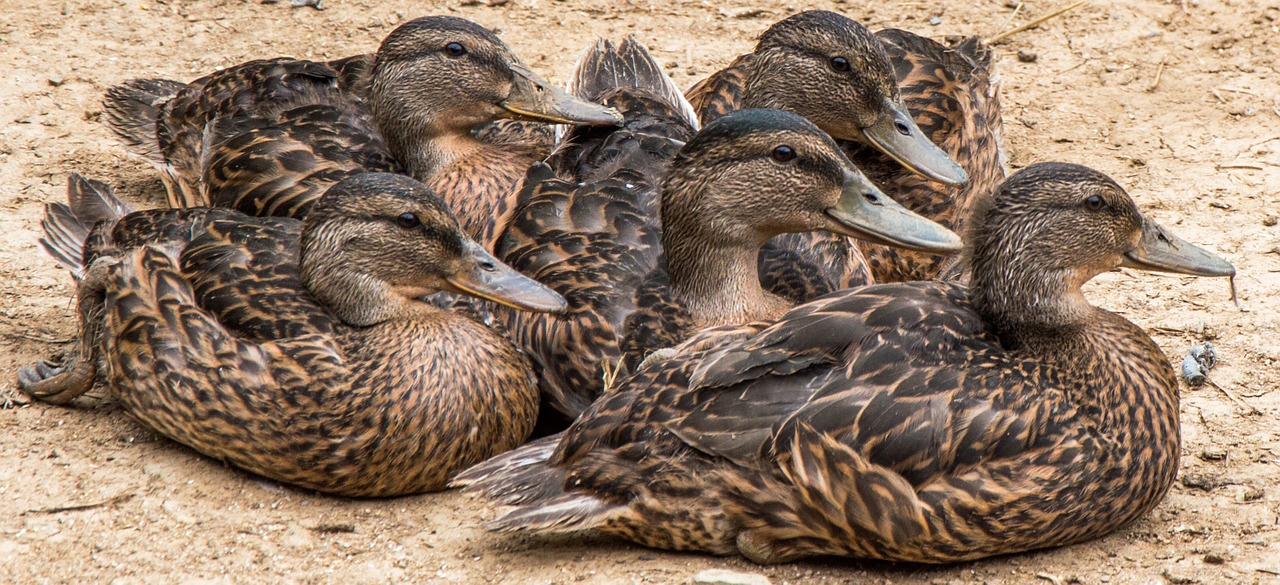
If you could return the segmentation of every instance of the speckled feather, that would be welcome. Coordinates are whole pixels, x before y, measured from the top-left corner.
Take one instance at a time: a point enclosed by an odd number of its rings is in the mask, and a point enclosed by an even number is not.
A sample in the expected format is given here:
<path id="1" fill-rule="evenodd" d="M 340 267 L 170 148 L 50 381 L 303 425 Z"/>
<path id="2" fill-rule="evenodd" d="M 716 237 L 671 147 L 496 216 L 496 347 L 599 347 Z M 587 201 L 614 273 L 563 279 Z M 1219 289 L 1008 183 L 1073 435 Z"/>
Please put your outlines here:
<path id="1" fill-rule="evenodd" d="M 459 120 L 490 121 L 504 115 L 496 103 L 513 82 L 518 61 L 495 35 L 472 22 L 452 17 L 426 17 L 406 22 L 387 36 L 377 54 L 357 55 L 324 63 L 282 58 L 252 61 L 203 77 L 185 86 L 164 80 L 134 80 L 108 90 L 105 107 L 111 127 L 134 151 L 147 157 L 164 172 L 172 206 L 212 205 L 230 207 L 249 214 L 301 218 L 327 187 L 360 172 L 394 172 L 414 175 L 442 196 L 462 222 L 465 231 L 488 248 L 509 215 L 512 190 L 529 164 L 544 156 L 549 129 L 515 123 L 487 128 L 453 128 Z M 446 41 L 460 41 L 470 48 L 457 58 L 441 55 Z"/>
<path id="2" fill-rule="evenodd" d="M 850 141 L 841 141 L 852 161 L 890 196 L 915 212 L 962 234 L 965 220 L 977 199 L 988 195 L 1004 178 L 1001 116 L 991 52 L 977 37 L 949 37 L 945 45 L 906 31 L 889 29 L 875 33 L 893 69 L 903 99 L 923 133 L 966 169 L 970 182 L 958 187 L 945 185 L 916 175 L 873 148 Z M 838 267 L 831 277 L 841 288 L 879 282 L 931 279 L 940 276 L 956 258 L 898 249 L 830 234 L 786 234 L 771 241 L 764 254 L 795 253 L 798 257 L 811 258 L 815 265 Z M 741 107 L 749 76 L 757 58 L 748 53 L 692 87 L 686 94 L 705 124 Z M 802 103 L 793 109 L 804 115 Z"/>
<path id="3" fill-rule="evenodd" d="M 1113 531 L 1152 510 L 1170 487 L 1179 467 L 1178 383 L 1167 358 L 1140 328 L 1114 313 L 1079 303 L 1075 269 L 1090 276 L 1111 268 L 1137 240 L 1142 219 L 1125 193 L 1099 173 L 1068 165 L 1029 166 L 981 232 L 983 264 L 974 268 L 975 287 L 935 282 L 875 285 L 836 293 L 799 306 L 776 322 L 707 330 L 653 360 L 586 411 L 552 448 L 546 443 L 514 451 L 460 474 L 456 481 L 513 508 L 489 525 L 494 529 L 550 532 L 593 529 L 659 548 L 738 554 L 766 564 L 825 554 L 937 564 L 1076 543 Z M 1078 201 L 1091 194 L 1104 194 L 1109 205 L 1089 216 Z M 1058 299 L 1043 296 L 1048 290 L 1062 290 Z M 1065 260 L 1072 269 L 1048 268 Z"/>
<path id="4" fill-rule="evenodd" d="M 286 483 L 347 496 L 390 496 L 442 489 L 455 471 L 517 446 L 532 430 L 538 407 L 536 379 L 523 355 L 495 332 L 465 318 L 410 302 L 405 313 L 365 326 L 349 325 L 302 281 L 299 259 L 301 221 L 285 218 L 253 218 L 222 208 L 141 211 L 100 220 L 91 230 L 82 229 L 87 216 L 59 215 L 47 219 L 80 223 L 55 232 L 48 245 L 58 250 L 70 241 L 59 234 L 86 232 L 81 258 L 89 264 L 79 290 L 82 344 L 59 365 L 43 361 L 18 373 L 23 389 L 60 404 L 84 392 L 100 375 L 131 416 L 160 433 L 212 457 Z M 379 214 L 410 208 L 433 227 L 426 238 L 460 239 L 457 223 L 434 196 L 395 184 L 412 180 L 394 175 L 362 174 L 360 183 L 339 195 L 346 201 L 313 218 L 319 225 L 375 226 L 364 238 L 378 238 Z M 103 201 L 115 200 L 101 183 L 73 180 L 73 185 L 94 187 Z M 372 218 L 348 214 L 378 196 Z"/>

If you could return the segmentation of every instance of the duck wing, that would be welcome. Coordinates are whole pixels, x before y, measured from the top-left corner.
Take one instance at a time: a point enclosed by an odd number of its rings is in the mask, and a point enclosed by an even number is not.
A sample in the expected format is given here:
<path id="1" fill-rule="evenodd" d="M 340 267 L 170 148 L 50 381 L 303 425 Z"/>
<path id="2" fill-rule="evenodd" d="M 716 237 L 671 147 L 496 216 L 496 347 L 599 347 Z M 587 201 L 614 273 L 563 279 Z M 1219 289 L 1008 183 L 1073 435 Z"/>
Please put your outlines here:
<path id="1" fill-rule="evenodd" d="M 740 109 L 745 86 L 747 81 L 746 77 L 751 65 L 755 58 L 754 54 L 745 54 L 734 60 L 730 65 L 700 81 L 688 90 L 685 95 L 703 124 L 707 124 L 726 114 Z"/>
<path id="2" fill-rule="evenodd" d="M 656 185 L 639 173 L 621 173 L 610 179 L 583 184 L 556 178 L 550 167 L 539 162 L 530 169 L 520 193 L 518 211 L 498 245 L 497 254 L 504 262 L 563 295 L 569 306 L 562 316 L 505 311 L 507 327 L 516 345 L 524 349 L 541 368 L 543 393 L 557 411 L 573 416 L 585 409 L 603 389 L 602 375 L 606 368 L 615 366 L 620 357 L 620 336 L 626 316 L 636 309 L 633 294 L 643 276 L 653 269 L 660 247 L 660 227 L 656 219 Z"/>
<path id="3" fill-rule="evenodd" d="M 260 108 L 275 108 L 281 103 L 289 103 L 300 96 L 337 90 L 339 86 L 339 73 L 323 63 L 282 58 L 252 61 L 222 70 L 189 83 L 156 109 L 155 133 L 158 152 L 161 158 L 172 207 L 189 207 L 209 204 L 200 186 L 209 127 L 216 119 L 230 115 L 256 115 Z"/>
<path id="4" fill-rule="evenodd" d="M 212 206 L 233 208 L 250 215 L 301 218 L 330 186 L 354 174 L 366 172 L 403 172 L 403 168 L 391 154 L 363 104 L 351 101 L 338 90 L 303 94 L 271 108 L 259 108 L 260 112 L 235 111 L 219 117 L 208 125 L 201 164 L 203 187 Z"/>
<path id="5" fill-rule="evenodd" d="M 353 409 L 349 389 L 352 376 L 339 349 L 328 336 L 314 335 L 268 343 L 246 341 L 223 327 L 217 319 L 201 309 L 176 260 L 157 247 L 145 246 L 123 253 L 107 281 L 103 354 L 116 396 L 133 416 L 149 427 L 208 456 L 227 461 L 252 472 L 313 489 L 341 492 L 345 487 L 341 481 L 360 478 L 336 477 L 316 471 L 339 456 L 349 440 L 343 431 L 343 417 Z"/>
<path id="6" fill-rule="evenodd" d="M 179 257 L 182 272 L 201 308 L 233 334 L 254 341 L 278 340 L 312 334 L 333 335 L 342 325 L 324 306 L 314 299 L 301 280 L 298 261 L 300 221 L 284 218 L 239 218 L 209 221 L 191 240 Z"/>
<path id="7" fill-rule="evenodd" d="M 587 51 L 576 70 L 574 87 L 581 97 L 601 102 L 622 111 L 627 121 L 620 128 L 574 127 L 568 131 L 547 163 L 532 166 L 520 186 L 513 216 L 497 242 L 495 254 L 506 263 L 564 295 L 569 307 L 562 316 L 504 311 L 506 325 L 514 340 L 543 368 L 542 390 L 554 408 L 573 418 L 603 391 L 603 373 L 615 370 L 621 357 L 620 345 L 626 317 L 636 310 L 635 291 L 657 264 L 661 249 L 658 210 L 659 179 L 671 157 L 692 133 L 685 107 L 670 102 L 671 84 L 642 45 L 630 38 L 618 45 L 602 40 Z"/>

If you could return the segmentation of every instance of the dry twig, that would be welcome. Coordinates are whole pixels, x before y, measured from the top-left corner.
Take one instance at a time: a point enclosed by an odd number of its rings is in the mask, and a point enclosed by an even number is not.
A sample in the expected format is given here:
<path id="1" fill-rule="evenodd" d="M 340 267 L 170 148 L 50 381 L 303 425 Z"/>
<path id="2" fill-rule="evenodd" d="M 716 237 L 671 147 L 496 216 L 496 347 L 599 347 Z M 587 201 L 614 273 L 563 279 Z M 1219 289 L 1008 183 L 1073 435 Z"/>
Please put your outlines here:
<path id="1" fill-rule="evenodd" d="M 985 44 L 992 45 L 1008 37 L 1018 33 L 1038 26 L 1049 20 L 1085 4 L 1087 0 L 1080 0 L 1080 1 L 1058 10 L 1020 26 L 1014 28 L 997 34 L 984 40 Z"/>
<path id="2" fill-rule="evenodd" d="M 1239 406 L 1245 410 L 1245 414 L 1250 415 L 1257 415 L 1262 413 L 1242 398 L 1238 396 L 1233 392 L 1215 382 L 1211 378 L 1206 378 L 1205 383 L 1219 391 Z"/>
<path id="3" fill-rule="evenodd" d="M 40 514 L 52 514 L 71 511 L 78 511 L 107 506 L 123 502 L 133 498 L 136 494 L 132 492 L 122 493 L 100 501 L 81 504 L 71 504 L 47 508 L 33 509 L 27 511 L 27 513 Z"/>
<path id="4" fill-rule="evenodd" d="M 1147 89 L 1146 92 L 1154 92 L 1159 86 L 1166 63 L 1165 61 L 1161 61 L 1159 65 L 1153 81 Z"/>

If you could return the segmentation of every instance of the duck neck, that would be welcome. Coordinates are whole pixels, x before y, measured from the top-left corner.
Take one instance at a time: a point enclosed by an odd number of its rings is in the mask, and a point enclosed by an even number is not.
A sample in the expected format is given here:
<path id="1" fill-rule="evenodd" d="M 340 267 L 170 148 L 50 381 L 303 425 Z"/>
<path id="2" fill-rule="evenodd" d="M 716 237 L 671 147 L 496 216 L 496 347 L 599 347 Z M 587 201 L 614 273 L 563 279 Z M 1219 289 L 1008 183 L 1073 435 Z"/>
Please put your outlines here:
<path id="1" fill-rule="evenodd" d="M 469 128 L 425 128 L 413 133 L 392 123 L 379 125 L 386 129 L 383 133 L 392 155 L 406 167 L 410 175 L 420 181 L 427 182 L 461 160 L 476 156 L 487 147 L 472 135 Z"/>
<path id="2" fill-rule="evenodd" d="M 709 199 L 696 189 L 668 188 L 663 194 L 661 203 L 662 239 L 672 297 L 690 311 L 695 320 L 706 326 L 739 323 L 775 317 L 787 308 L 787 303 L 761 288 L 758 271 L 758 258 L 761 247 L 775 234 L 762 232 L 704 204 Z"/>
<path id="3" fill-rule="evenodd" d="M 354 327 L 369 327 L 421 311 L 420 303 L 412 299 L 434 291 L 407 291 L 398 289 L 390 284 L 363 271 L 360 264 L 342 260 L 340 251 L 345 242 L 341 236 L 322 226 L 314 231 L 304 231 L 300 242 L 299 275 L 302 282 L 316 299 L 347 325 Z"/>
<path id="4" fill-rule="evenodd" d="M 1060 270 L 1036 264 L 1038 255 L 1022 250 L 979 250 L 975 248 L 970 285 L 974 305 L 1011 350 L 1029 346 L 1044 347 L 1046 340 L 1060 339 L 1087 326 L 1095 309 L 1087 301 L 1080 290 L 1081 282 L 1068 270 Z"/>
<path id="5" fill-rule="evenodd" d="M 395 91 L 394 76 L 375 71 L 369 90 L 369 102 L 374 122 L 385 140 L 390 153 L 407 168 L 411 176 L 424 182 L 464 157 L 470 156 L 486 146 L 471 134 L 472 128 L 484 121 L 457 108 L 443 107 L 424 96 L 405 98 Z"/>

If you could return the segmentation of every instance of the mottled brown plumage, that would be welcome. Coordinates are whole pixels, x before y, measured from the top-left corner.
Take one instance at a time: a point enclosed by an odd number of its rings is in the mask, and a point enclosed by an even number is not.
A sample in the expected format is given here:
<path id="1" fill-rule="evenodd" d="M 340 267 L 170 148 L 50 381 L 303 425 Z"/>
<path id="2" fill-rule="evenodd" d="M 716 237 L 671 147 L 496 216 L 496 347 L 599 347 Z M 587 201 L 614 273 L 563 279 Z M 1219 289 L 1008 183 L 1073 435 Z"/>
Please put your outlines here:
<path id="1" fill-rule="evenodd" d="M 524 357 L 508 341 L 469 319 L 430 307 L 417 299 L 438 290 L 464 292 L 530 309 L 559 310 L 564 299 L 500 264 L 465 235 L 442 201 L 423 185 L 401 175 L 363 173 L 336 184 L 314 204 L 306 219 L 252 218 L 231 210 L 203 208 L 135 212 L 121 216 L 124 207 L 92 203 L 116 201 L 103 185 L 72 177 L 70 205 L 50 204 L 43 244 L 79 275 L 82 341 L 62 363 L 40 362 L 18 373 L 25 392 L 48 402 L 65 403 L 84 393 L 99 376 L 130 415 L 160 434 L 243 469 L 301 487 L 350 496 L 388 496 L 438 490 L 458 470 L 519 445 L 532 431 L 538 408 L 536 378 Z"/>
<path id="2" fill-rule="evenodd" d="M 743 111 L 721 119 L 693 135 L 678 93 L 641 45 L 630 39 L 617 47 L 602 41 L 585 55 L 575 75 L 575 88 L 584 99 L 598 99 L 623 112 L 628 120 L 622 128 L 573 130 L 547 166 L 532 169 L 519 196 L 520 207 L 498 247 L 500 258 L 566 296 L 570 309 L 564 316 L 511 314 L 506 326 L 516 340 L 542 367 L 543 389 L 556 409 L 573 418 L 603 390 L 603 375 L 618 366 L 635 367 L 649 351 L 674 345 L 701 328 L 777 317 L 792 302 L 762 288 L 757 266 L 760 247 L 777 233 L 822 229 L 873 235 L 894 230 L 882 225 L 880 215 L 904 214 L 896 229 L 923 246 L 959 245 L 955 236 L 908 214 L 879 194 L 846 159 L 827 135 L 796 115 L 774 110 Z M 793 288 L 832 287 L 822 270 L 799 262 L 786 265 Z M 689 140 L 672 159 L 676 145 Z"/>
<path id="3" fill-rule="evenodd" d="M 172 207 L 210 205 L 234 208 L 249 214 L 301 217 L 329 185 L 360 172 L 404 172 L 424 182 L 446 200 L 469 234 L 487 244 L 493 235 L 495 219 L 506 216 L 512 189 L 541 146 L 509 135 L 482 141 L 471 133 L 476 126 L 503 118 L 613 124 L 617 115 L 556 90 L 522 64 L 493 33 L 465 19 L 439 16 L 411 20 L 390 33 L 373 56 L 359 55 L 326 63 L 287 59 L 254 60 L 201 78 L 185 86 L 164 80 L 134 80 L 108 90 L 105 106 L 110 126 L 136 151 L 163 169 Z"/>
<path id="4" fill-rule="evenodd" d="M 872 35 L 858 23 L 833 13 L 812 10 L 781 21 L 764 34 L 755 52 L 740 57 L 689 90 L 688 96 L 704 123 L 742 107 L 776 107 L 802 114 L 841 142 L 853 162 L 889 195 L 923 216 L 961 233 L 976 199 L 989 195 L 1004 178 L 1001 137 L 1002 125 L 991 52 L 977 37 L 947 39 L 947 45 L 905 31 L 887 28 Z M 931 279 L 940 276 L 954 256 L 899 250 L 868 242 L 858 242 L 825 234 L 789 234 L 772 241 L 765 253 L 792 253 L 818 258 L 837 269 L 846 285 L 869 284 L 868 274 L 879 282 Z M 942 182 L 911 170 L 911 160 L 900 152 L 887 156 L 884 146 L 868 140 L 858 129 L 870 123 L 879 102 L 858 96 L 885 94 L 905 105 L 923 137 L 933 142 L 967 172 L 967 183 Z M 833 71 L 828 61 L 833 55 L 856 56 L 848 73 Z"/>
<path id="5" fill-rule="evenodd" d="M 795 308 L 775 323 L 708 330 L 650 362 L 589 409 L 563 436 L 535 443 L 460 474 L 456 482 L 482 490 L 498 503 L 517 506 L 490 524 L 498 530 L 564 531 L 594 529 L 655 547 L 742 555 L 764 564 L 826 554 L 935 564 L 1074 543 L 1106 534 L 1145 514 L 1161 500 L 1177 473 L 1179 452 L 1177 380 L 1166 356 L 1137 325 L 1088 303 L 1079 288 L 1093 276 L 1120 266 L 1218 276 L 1235 273 L 1225 261 L 1178 239 L 1143 217 L 1125 192 L 1105 175 L 1080 166 L 1045 162 L 1012 175 L 973 219 L 972 285 L 926 282 L 875 285 L 836 293 Z"/>

